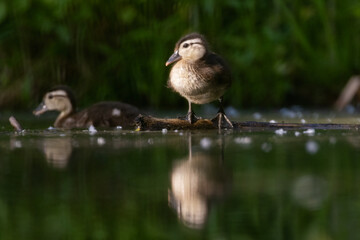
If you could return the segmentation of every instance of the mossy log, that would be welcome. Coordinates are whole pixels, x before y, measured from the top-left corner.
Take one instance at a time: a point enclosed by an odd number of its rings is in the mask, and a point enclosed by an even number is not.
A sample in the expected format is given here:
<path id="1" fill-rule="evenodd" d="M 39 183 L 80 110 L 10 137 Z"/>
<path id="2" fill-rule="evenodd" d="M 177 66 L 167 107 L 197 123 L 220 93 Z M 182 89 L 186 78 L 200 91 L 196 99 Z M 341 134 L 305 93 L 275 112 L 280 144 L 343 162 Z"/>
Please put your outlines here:
<path id="1" fill-rule="evenodd" d="M 274 130 L 278 129 L 291 130 L 304 130 L 308 129 L 327 130 L 360 130 L 360 124 L 333 124 L 325 123 L 323 124 L 319 123 L 315 124 L 309 123 L 310 124 L 292 123 L 275 123 L 263 122 L 247 121 L 245 122 L 232 122 L 235 130 L 255 131 Z M 218 129 L 209 119 L 201 119 L 194 123 L 195 124 L 190 124 L 188 121 L 175 118 L 176 119 L 156 118 L 151 116 L 143 115 L 139 115 L 136 120 L 136 124 L 139 131 L 156 131 L 164 129 L 171 130 L 203 130 Z"/>

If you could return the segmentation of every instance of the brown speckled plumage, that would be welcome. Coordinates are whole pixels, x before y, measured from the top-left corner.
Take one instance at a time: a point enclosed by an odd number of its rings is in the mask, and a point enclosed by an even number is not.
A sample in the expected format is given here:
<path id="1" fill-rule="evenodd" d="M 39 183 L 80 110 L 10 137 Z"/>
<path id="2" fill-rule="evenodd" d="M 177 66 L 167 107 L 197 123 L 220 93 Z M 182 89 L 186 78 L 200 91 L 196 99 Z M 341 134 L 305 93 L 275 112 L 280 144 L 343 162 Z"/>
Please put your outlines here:
<path id="1" fill-rule="evenodd" d="M 88 127 L 92 125 L 95 127 L 112 127 L 121 126 L 125 128 L 134 126 L 134 119 L 139 115 L 139 111 L 135 106 L 120 102 L 99 102 L 79 112 L 76 112 L 76 104 L 74 95 L 71 90 L 71 89 L 65 86 L 57 86 L 44 95 L 43 101 L 34 112 L 35 115 L 39 115 L 47 111 L 53 110 L 61 112 L 54 123 L 55 128 L 81 128 Z"/>
<path id="2" fill-rule="evenodd" d="M 196 121 L 194 114 L 191 109 L 191 103 L 200 104 L 205 104 L 219 99 L 221 103 L 222 96 L 231 85 L 231 76 L 229 68 L 221 57 L 209 50 L 209 46 L 203 35 L 196 33 L 191 33 L 181 38 L 175 45 L 174 53 L 167 62 L 166 65 L 176 62 L 171 70 L 168 82 L 168 87 L 172 89 L 188 100 L 189 104 L 188 120 L 191 122 Z M 222 105 L 220 111 L 223 113 Z"/>

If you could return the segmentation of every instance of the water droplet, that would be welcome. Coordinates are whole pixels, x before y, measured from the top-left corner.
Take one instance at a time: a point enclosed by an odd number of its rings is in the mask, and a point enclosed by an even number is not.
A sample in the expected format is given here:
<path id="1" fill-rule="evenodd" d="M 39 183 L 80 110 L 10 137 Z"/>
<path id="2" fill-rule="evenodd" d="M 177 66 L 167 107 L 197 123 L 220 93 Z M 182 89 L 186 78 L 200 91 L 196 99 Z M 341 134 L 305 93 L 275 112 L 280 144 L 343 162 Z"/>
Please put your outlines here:
<path id="1" fill-rule="evenodd" d="M 262 117 L 262 115 L 260 113 L 256 112 L 253 114 L 253 118 L 257 120 L 261 119 Z"/>
<path id="2" fill-rule="evenodd" d="M 97 144 L 100 146 L 104 145 L 106 142 L 104 138 L 100 137 L 98 138 L 97 139 Z"/>
<path id="3" fill-rule="evenodd" d="M 272 145 L 269 143 L 266 142 L 261 145 L 261 149 L 265 152 L 270 152 L 272 149 Z"/>
<path id="4" fill-rule="evenodd" d="M 319 148 L 319 146 L 317 142 L 313 141 L 308 141 L 306 144 L 306 151 L 311 154 L 316 154 L 318 152 Z"/>
<path id="5" fill-rule="evenodd" d="M 203 138 L 200 140 L 200 144 L 203 149 L 208 149 L 210 148 L 212 144 L 212 140 L 209 138 Z"/>

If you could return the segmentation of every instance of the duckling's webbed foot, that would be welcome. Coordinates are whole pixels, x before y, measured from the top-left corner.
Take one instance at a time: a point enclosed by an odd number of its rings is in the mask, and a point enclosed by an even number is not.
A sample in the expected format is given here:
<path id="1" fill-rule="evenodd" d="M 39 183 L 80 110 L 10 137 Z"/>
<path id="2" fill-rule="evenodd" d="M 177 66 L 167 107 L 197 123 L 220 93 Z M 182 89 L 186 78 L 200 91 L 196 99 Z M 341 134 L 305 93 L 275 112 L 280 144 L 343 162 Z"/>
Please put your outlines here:
<path id="1" fill-rule="evenodd" d="M 231 129 L 233 128 L 233 124 L 232 123 L 229 119 L 224 112 L 218 112 L 217 116 L 215 118 L 211 119 L 212 123 L 220 129 L 228 128 Z"/>
<path id="2" fill-rule="evenodd" d="M 188 121 L 191 125 L 192 124 L 199 120 L 200 118 L 197 117 L 193 111 L 189 112 L 184 116 L 180 117 L 177 118 L 179 119 Z"/>

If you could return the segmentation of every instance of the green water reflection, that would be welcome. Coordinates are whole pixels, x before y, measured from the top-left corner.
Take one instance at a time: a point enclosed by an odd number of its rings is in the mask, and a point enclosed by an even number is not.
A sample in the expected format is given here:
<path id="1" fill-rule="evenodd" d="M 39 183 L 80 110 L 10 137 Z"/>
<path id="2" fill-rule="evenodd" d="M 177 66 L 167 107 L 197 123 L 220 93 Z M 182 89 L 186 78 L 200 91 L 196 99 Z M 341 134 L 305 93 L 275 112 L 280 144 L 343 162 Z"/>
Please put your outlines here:
<path id="1" fill-rule="evenodd" d="M 93 135 L 86 131 L 29 130 L 18 134 L 6 129 L 0 133 L 0 239 L 357 239 L 360 220 L 360 137 L 358 131 L 317 131 L 313 134 L 289 131 L 282 136 L 272 132 L 220 132 L 215 131 L 193 132 L 136 132 L 119 130 L 98 132 Z"/>

